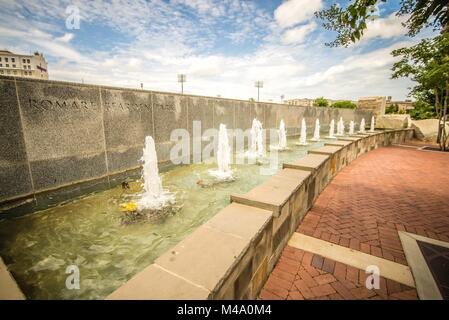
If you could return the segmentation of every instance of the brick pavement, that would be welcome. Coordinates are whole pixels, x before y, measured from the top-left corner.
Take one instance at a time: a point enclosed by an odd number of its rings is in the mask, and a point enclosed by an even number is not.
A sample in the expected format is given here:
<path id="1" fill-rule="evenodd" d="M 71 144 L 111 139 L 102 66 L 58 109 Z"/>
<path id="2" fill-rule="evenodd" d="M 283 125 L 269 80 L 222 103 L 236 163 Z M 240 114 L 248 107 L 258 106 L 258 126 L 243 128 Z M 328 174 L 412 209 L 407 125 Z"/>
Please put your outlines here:
<path id="1" fill-rule="evenodd" d="M 407 263 L 398 235 L 399 230 L 405 231 L 444 241 L 449 241 L 449 176 L 447 172 L 449 168 L 449 154 L 419 151 L 415 149 L 398 147 L 388 147 L 374 150 L 362 156 L 343 169 L 325 189 L 319 197 L 298 228 L 298 232 L 356 250 L 406 265 Z M 344 264 L 287 246 L 260 294 L 260 299 L 417 299 L 416 290 L 382 277 L 380 290 L 367 290 L 364 285 L 365 272 Z"/>

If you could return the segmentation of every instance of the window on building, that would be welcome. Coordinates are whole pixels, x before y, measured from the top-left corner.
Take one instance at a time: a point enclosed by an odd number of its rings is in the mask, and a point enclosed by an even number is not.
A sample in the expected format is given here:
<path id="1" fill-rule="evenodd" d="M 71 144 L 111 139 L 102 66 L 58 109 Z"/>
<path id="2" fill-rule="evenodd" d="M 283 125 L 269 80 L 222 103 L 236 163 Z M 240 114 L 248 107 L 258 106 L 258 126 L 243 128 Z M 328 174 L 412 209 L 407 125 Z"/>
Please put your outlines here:
<path id="1" fill-rule="evenodd" d="M 0 74 L 3 74 L 5 72 L 2 70 L 0 70 Z"/>
<path id="2" fill-rule="evenodd" d="M 22 59 L 22 62 L 25 63 L 26 63 L 26 59 Z"/>
<path id="3" fill-rule="evenodd" d="M 15 58 L 11 58 L 11 62 L 15 63 L 13 62 L 15 62 Z"/>
<path id="4" fill-rule="evenodd" d="M 6 64 L 6 67 L 9 67 L 9 64 Z"/>
<path id="5" fill-rule="evenodd" d="M 15 76 L 17 74 L 16 70 L 14 70 L 13 73 Z"/>
<path id="6" fill-rule="evenodd" d="M 14 68 L 16 68 L 16 65 L 14 64 L 11 66 Z"/>
<path id="7" fill-rule="evenodd" d="M 27 59 L 27 63 L 30 63 L 30 59 Z"/>
<path id="8" fill-rule="evenodd" d="M 28 67 L 24 66 L 23 65 L 23 69 L 26 69 Z"/>
<path id="9" fill-rule="evenodd" d="M 0 61 L 2 61 L 2 57 L 0 57 Z"/>
<path id="10" fill-rule="evenodd" d="M 5 62 L 8 62 L 8 57 L 5 57 Z"/>
<path id="11" fill-rule="evenodd" d="M 0 67 L 2 67 L 2 64 L 0 62 Z"/>
<path id="12" fill-rule="evenodd" d="M 28 69 L 31 70 L 31 66 L 29 65 L 28 64 Z"/>

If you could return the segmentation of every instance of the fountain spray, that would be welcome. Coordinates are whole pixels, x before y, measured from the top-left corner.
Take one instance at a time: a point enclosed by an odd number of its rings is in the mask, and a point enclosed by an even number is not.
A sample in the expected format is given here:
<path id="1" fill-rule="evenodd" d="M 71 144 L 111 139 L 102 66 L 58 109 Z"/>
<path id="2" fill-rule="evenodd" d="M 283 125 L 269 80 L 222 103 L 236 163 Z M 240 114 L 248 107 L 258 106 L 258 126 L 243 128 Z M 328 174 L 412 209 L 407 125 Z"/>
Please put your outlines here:
<path id="1" fill-rule="evenodd" d="M 314 134 L 312 139 L 310 140 L 315 141 L 320 141 L 320 123 L 318 118 L 317 117 L 315 124 Z"/>

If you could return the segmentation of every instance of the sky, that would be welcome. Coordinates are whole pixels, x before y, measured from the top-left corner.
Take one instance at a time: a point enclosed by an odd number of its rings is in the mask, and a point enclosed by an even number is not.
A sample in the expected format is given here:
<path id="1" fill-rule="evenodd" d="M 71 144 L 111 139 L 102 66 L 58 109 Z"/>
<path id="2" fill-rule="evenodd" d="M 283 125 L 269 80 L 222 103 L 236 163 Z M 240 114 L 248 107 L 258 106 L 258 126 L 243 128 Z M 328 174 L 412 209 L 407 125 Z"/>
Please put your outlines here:
<path id="1" fill-rule="evenodd" d="M 363 96 L 392 96 L 394 100 L 406 99 L 412 82 L 407 79 L 390 79 L 392 65 L 396 59 L 389 53 L 394 49 L 415 44 L 422 38 L 432 36 L 432 32 L 426 29 L 414 38 L 406 37 L 406 30 L 401 24 L 407 17 L 397 17 L 398 1 L 390 0 L 378 6 L 380 18 L 369 23 L 363 39 L 347 48 L 330 48 L 324 45 L 335 38 L 335 33 L 325 30 L 313 13 L 336 1 L 310 0 L 269 0 L 261 1 L 239 0 L 154 0 L 67 1 L 47 0 L 22 1 L 0 0 L 0 48 L 24 54 L 36 51 L 43 52 L 49 64 L 48 68 L 50 79 L 123 87 L 139 88 L 142 82 L 145 90 L 180 92 L 177 74 L 187 74 L 184 93 L 242 99 L 257 98 L 257 90 L 253 84 L 258 79 L 265 83 L 260 92 L 261 100 L 279 102 L 282 95 L 287 99 L 324 97 L 332 99 L 357 99 Z M 78 12 L 79 26 L 73 18 Z M 344 6 L 348 1 L 339 1 Z"/>

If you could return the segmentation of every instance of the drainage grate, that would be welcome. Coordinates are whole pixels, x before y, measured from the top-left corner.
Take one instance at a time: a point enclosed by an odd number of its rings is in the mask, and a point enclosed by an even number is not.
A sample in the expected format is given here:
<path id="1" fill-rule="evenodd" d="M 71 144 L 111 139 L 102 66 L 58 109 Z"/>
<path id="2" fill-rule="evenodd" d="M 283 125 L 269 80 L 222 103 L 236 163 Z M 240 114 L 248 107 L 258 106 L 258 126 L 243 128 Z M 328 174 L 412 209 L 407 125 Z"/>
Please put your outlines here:
<path id="1" fill-rule="evenodd" d="M 417 241 L 418 244 L 435 281 L 444 300 L 449 300 L 449 248 L 436 245 L 421 241 Z"/>

